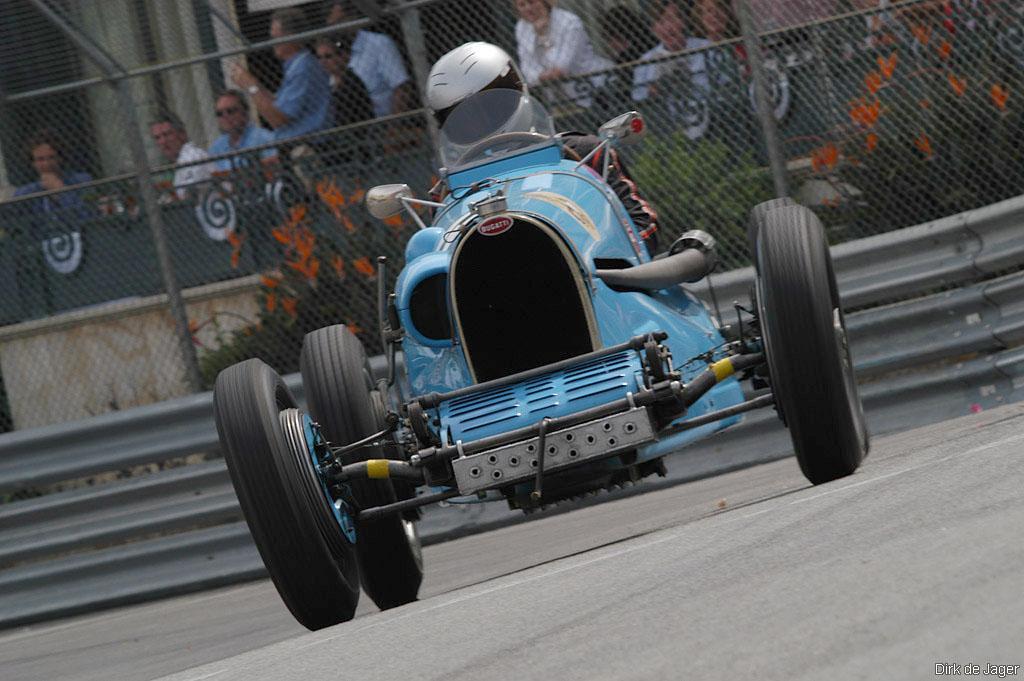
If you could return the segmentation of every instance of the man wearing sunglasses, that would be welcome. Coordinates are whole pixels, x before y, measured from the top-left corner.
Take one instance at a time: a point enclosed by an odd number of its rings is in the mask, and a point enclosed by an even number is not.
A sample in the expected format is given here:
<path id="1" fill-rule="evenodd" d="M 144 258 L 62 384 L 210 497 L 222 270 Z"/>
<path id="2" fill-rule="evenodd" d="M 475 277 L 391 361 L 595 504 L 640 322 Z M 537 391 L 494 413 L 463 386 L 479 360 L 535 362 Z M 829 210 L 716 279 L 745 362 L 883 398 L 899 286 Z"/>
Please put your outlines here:
<path id="1" fill-rule="evenodd" d="M 214 141 L 209 150 L 210 154 L 216 156 L 274 142 L 274 134 L 269 130 L 255 125 L 251 122 L 248 102 L 240 91 L 230 89 L 223 92 L 217 99 L 215 105 L 215 113 L 219 127 L 223 134 Z M 219 170 L 229 171 L 235 168 L 249 165 L 254 154 L 237 154 L 231 157 L 216 160 Z M 265 159 L 276 155 L 276 149 L 266 147 L 259 152 L 260 159 Z"/>

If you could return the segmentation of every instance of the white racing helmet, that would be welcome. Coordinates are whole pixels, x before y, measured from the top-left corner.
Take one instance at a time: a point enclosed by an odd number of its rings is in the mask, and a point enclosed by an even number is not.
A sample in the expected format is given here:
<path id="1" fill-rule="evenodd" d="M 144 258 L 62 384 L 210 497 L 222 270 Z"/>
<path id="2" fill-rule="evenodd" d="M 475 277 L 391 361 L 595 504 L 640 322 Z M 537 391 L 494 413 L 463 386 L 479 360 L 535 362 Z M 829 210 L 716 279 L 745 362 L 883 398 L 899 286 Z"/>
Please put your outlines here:
<path id="1" fill-rule="evenodd" d="M 485 90 L 497 88 L 516 90 L 528 95 L 528 88 L 516 63 L 506 51 L 494 44 L 483 42 L 469 42 L 455 48 L 438 59 L 430 70 L 426 87 L 426 103 L 439 125 L 443 125 L 449 113 L 460 103 L 472 95 Z"/>

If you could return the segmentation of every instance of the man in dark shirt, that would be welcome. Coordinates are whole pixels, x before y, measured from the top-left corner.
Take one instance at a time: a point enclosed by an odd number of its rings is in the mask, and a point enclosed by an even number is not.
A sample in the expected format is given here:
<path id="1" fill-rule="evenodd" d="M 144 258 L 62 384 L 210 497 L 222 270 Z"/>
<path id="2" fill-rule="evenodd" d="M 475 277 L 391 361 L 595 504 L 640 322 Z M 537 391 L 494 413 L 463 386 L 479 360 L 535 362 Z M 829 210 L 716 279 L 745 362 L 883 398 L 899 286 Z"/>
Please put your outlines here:
<path id="1" fill-rule="evenodd" d="M 329 74 L 335 113 L 335 125 L 343 126 L 374 118 L 374 113 L 372 103 L 366 87 L 362 81 L 348 65 L 351 51 L 352 37 L 349 33 L 335 37 L 318 39 L 315 46 L 317 57 Z"/>

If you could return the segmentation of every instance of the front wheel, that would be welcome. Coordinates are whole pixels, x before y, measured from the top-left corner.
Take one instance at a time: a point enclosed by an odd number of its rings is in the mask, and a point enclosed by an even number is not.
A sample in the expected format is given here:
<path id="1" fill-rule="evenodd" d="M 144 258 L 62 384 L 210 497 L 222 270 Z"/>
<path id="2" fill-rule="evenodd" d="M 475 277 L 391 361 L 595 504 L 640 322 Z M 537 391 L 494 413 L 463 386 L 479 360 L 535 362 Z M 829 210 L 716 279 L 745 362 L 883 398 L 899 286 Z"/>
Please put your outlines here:
<path id="1" fill-rule="evenodd" d="M 359 596 L 359 574 L 353 542 L 355 538 L 351 507 L 342 499 L 331 499 L 316 472 L 317 457 L 327 456 L 326 445 L 310 418 L 297 410 L 294 398 L 276 372 L 256 358 L 229 367 L 218 376 L 214 391 L 214 411 L 217 430 L 234 488 L 257 548 L 283 601 L 300 623 L 313 630 L 353 619 Z"/>
<path id="2" fill-rule="evenodd" d="M 327 439 L 336 446 L 345 445 L 385 429 L 385 410 L 383 398 L 375 388 L 369 362 L 362 344 L 345 326 L 335 325 L 316 330 L 305 337 L 300 358 L 300 366 L 310 411 L 320 424 Z M 423 573 L 419 538 L 412 520 L 395 515 L 368 522 L 360 521 L 357 527 L 359 538 L 356 546 L 364 590 L 381 609 L 395 607 L 416 600 Z M 355 500 L 362 509 L 388 504 L 413 495 L 412 489 L 386 479 L 350 481 Z M 400 451 L 391 436 L 384 445 L 368 446 L 351 453 L 345 464 L 368 459 L 400 458 Z"/>
<path id="3" fill-rule="evenodd" d="M 756 242 L 757 281 L 755 290 L 769 369 L 769 377 L 779 414 L 789 429 L 798 463 L 809 481 L 816 485 L 854 473 L 868 451 L 869 439 L 862 405 L 858 394 L 832 262 L 821 224 L 809 209 L 796 205 L 777 205 L 766 211 L 754 211 L 759 223 Z"/>

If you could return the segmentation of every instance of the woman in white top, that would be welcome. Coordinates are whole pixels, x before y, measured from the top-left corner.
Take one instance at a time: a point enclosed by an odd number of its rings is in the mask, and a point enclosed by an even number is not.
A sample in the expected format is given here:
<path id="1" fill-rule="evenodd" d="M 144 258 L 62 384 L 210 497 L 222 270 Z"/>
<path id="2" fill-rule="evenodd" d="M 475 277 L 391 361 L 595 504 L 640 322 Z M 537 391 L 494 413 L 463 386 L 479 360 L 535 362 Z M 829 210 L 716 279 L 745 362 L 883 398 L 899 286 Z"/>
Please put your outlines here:
<path id="1" fill-rule="evenodd" d="M 581 20 L 577 15 L 553 6 L 551 0 L 513 0 L 513 4 L 520 16 L 515 29 L 520 67 L 528 84 L 542 84 L 612 67 L 612 62 L 595 54 L 593 46 Z M 568 97 L 582 106 L 589 106 L 590 101 L 574 83 L 565 83 L 562 88 Z M 589 79 L 595 88 L 604 86 L 604 75 Z"/>

